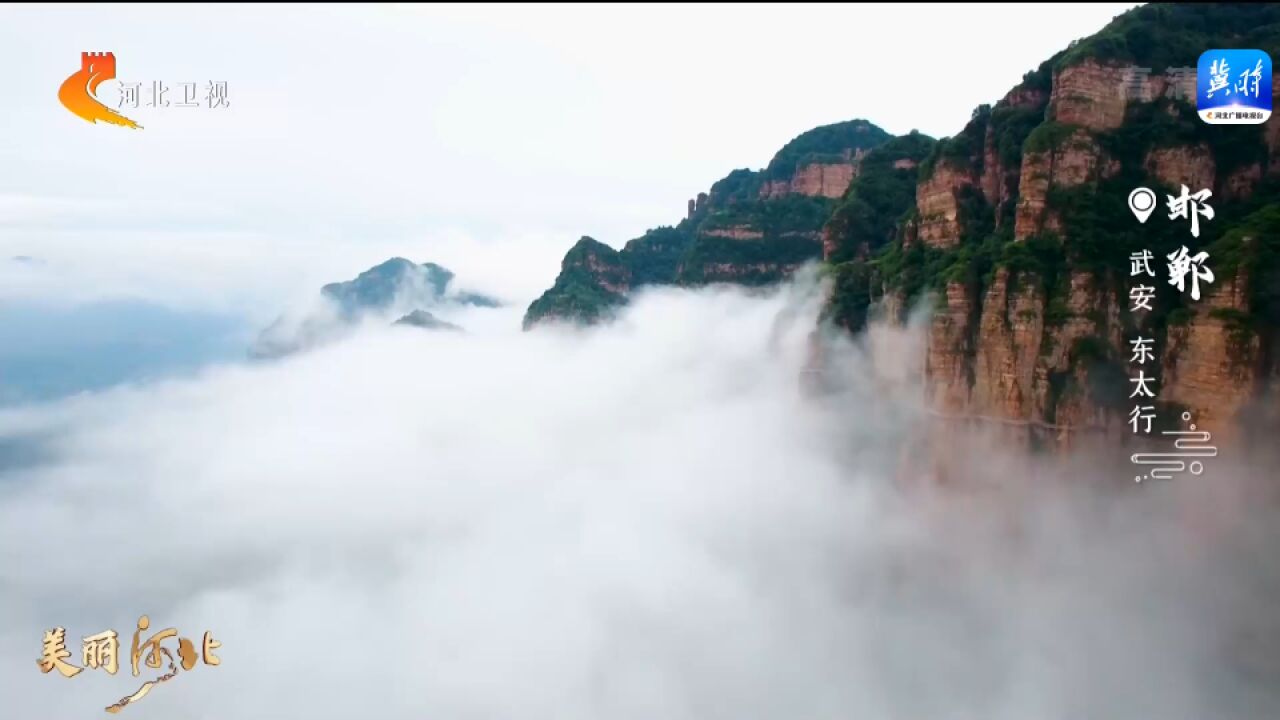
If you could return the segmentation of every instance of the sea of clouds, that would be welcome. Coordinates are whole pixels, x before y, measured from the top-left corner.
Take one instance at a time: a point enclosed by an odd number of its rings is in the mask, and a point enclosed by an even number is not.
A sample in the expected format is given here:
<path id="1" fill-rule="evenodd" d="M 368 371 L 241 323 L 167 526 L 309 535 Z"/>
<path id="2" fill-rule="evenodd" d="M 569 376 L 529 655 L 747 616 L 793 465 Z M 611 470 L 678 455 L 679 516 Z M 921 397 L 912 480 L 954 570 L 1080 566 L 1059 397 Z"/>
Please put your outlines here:
<path id="1" fill-rule="evenodd" d="M 0 412 L 0 692 L 6 717 L 93 717 L 146 679 L 88 671 L 70 680 L 36 670 L 43 630 L 63 625 L 78 656 L 79 637 L 114 627 L 127 645 L 138 614 L 195 639 L 207 629 L 222 642 L 222 665 L 184 672 L 123 712 L 134 719 L 414 718 L 563 720 L 864 719 L 1018 720 L 1263 718 L 1280 716 L 1280 523 L 1258 458 L 1225 457 L 1202 478 L 1136 486 L 1102 454 L 1031 458 L 977 436 L 939 457 L 920 399 L 922 324 L 828 339 L 826 394 L 805 392 L 804 371 L 821 292 L 810 278 L 772 292 L 660 290 L 641 295 L 616 324 L 588 331 L 549 326 L 521 334 L 518 308 L 471 311 L 465 335 L 371 324 L 341 342 L 274 362 L 217 365 L 192 378 L 120 389 Z"/>

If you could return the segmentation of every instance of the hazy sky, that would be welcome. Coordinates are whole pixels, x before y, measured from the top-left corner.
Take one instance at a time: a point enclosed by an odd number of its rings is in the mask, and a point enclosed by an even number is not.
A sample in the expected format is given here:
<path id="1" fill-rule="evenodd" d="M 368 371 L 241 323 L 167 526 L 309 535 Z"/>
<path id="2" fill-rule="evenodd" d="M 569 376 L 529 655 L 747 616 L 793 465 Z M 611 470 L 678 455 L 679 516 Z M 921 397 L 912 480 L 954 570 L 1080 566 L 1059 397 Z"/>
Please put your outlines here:
<path id="1" fill-rule="evenodd" d="M 761 167 L 786 140 L 817 125 L 863 116 L 896 134 L 916 128 L 938 137 L 958 131 L 976 104 L 995 101 L 1027 71 L 1072 40 L 1095 32 L 1127 5 L 935 6 L 355 7 L 33 6 L 0 8 L 0 61 L 9 71 L 0 126 L 0 258 L 30 254 L 50 265 L 0 263 L 0 284 L 8 295 L 129 294 L 274 312 L 279 301 L 397 254 L 447 264 L 485 290 L 524 300 L 552 282 L 562 251 L 584 233 L 617 246 L 651 226 L 679 221 L 687 200 L 735 167 Z M 82 50 L 114 51 L 120 81 L 140 82 L 165 81 L 176 103 L 183 82 L 227 81 L 231 108 L 141 108 L 127 112 L 144 130 L 89 124 L 68 113 L 55 98 L 59 84 L 77 68 Z M 99 94 L 114 101 L 119 90 L 108 82 Z"/>

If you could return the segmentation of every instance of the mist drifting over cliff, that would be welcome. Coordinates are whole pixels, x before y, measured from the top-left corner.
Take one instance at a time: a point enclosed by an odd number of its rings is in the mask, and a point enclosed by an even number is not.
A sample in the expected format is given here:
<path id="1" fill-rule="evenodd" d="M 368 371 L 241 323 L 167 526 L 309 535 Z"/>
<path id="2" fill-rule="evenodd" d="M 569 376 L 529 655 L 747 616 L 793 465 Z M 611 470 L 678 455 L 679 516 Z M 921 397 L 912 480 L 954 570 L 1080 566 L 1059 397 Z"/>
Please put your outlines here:
<path id="1" fill-rule="evenodd" d="M 222 642 L 222 666 L 183 673 L 125 712 L 141 717 L 236 718 L 808 718 L 1258 718 L 1276 715 L 1280 524 L 1255 487 L 1263 466 L 1227 456 L 1205 477 L 1136 488 L 1092 457 L 1030 459 L 979 439 L 945 459 L 942 487 L 899 469 L 931 452 L 917 401 L 921 332 L 878 328 L 859 340 L 837 339 L 829 357 L 831 395 L 808 396 L 800 380 L 820 293 L 804 279 L 766 296 L 732 290 L 658 291 L 640 295 L 615 324 L 585 332 L 543 327 L 457 334 L 371 326 L 341 343 L 269 364 L 216 368 L 197 378 L 0 413 L 0 435 L 12 449 L 0 477 L 0 692 L 16 716 L 91 714 L 134 688 L 135 678 L 88 672 L 69 680 L 36 671 L 41 630 L 61 624 L 74 639 L 111 627 L 127 637 L 140 613 L 191 636 L 210 629 Z"/>

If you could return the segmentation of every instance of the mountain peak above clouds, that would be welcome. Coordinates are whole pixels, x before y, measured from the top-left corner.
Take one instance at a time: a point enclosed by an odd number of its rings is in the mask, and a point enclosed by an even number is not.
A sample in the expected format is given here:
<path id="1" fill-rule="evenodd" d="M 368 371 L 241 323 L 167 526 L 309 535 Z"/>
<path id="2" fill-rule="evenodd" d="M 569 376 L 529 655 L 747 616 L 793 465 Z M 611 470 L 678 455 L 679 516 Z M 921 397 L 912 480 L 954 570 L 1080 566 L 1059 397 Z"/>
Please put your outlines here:
<path id="1" fill-rule="evenodd" d="M 431 261 L 419 264 L 402 257 L 393 257 L 360 273 L 351 280 L 330 283 L 321 287 L 319 302 L 299 315 L 284 314 L 262 332 L 249 353 L 252 358 L 263 359 L 281 357 L 341 339 L 349 334 L 364 320 L 373 320 L 400 324 L 435 329 L 462 329 L 428 310 L 447 312 L 468 307 L 494 308 L 502 306 L 500 301 L 487 295 L 456 288 L 454 272 Z"/>

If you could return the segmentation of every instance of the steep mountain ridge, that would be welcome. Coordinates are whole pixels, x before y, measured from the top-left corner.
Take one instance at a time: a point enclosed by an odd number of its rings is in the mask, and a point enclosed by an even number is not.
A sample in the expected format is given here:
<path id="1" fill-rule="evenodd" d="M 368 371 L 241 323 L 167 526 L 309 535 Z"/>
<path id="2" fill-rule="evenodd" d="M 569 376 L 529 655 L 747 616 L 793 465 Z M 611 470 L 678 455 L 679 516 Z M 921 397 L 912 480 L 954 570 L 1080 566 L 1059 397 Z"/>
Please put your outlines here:
<path id="1" fill-rule="evenodd" d="M 1280 5 L 1199 4 L 1143 6 L 1124 13 L 1099 32 L 1050 57 L 995 104 L 977 107 L 961 132 L 937 142 L 915 133 L 895 138 L 855 129 L 861 121 L 816 129 L 789 143 L 765 171 L 735 170 L 691 202 L 689 216 L 675 227 L 653 230 L 618 251 L 585 238 L 567 254 L 557 284 L 530 307 L 525 327 L 550 319 L 590 322 L 609 317 L 635 288 L 646 284 L 767 283 L 785 278 L 797 265 L 820 256 L 833 283 L 825 319 L 857 333 L 875 314 L 900 323 L 908 307 L 930 297 L 934 305 L 924 362 L 928 404 L 939 417 L 997 420 L 1034 439 L 1068 445 L 1081 433 L 1124 436 L 1129 400 L 1129 340 L 1139 335 L 1154 338 L 1158 415 L 1175 421 L 1185 410 L 1226 437 L 1242 427 L 1241 419 L 1280 414 L 1270 393 L 1280 365 L 1280 120 L 1252 126 L 1209 126 L 1195 114 L 1195 66 L 1206 49 L 1244 47 L 1280 54 Z M 1160 211 L 1141 226 L 1126 208 L 1130 190 L 1151 187 L 1163 202 L 1183 187 L 1211 190 L 1215 217 L 1202 223 L 1198 237 Z M 1216 279 L 1197 303 L 1162 278 L 1166 256 L 1183 247 L 1208 253 Z M 1129 257 L 1147 249 L 1158 272 L 1152 312 L 1130 312 Z M 852 147 L 850 131 L 873 135 L 875 142 Z"/>
<path id="2" fill-rule="evenodd" d="M 524 321 L 526 329 L 545 321 L 589 323 L 610 317 L 634 289 L 653 284 L 699 285 L 718 281 L 757 285 L 780 281 L 802 263 L 821 257 L 821 231 L 836 203 L 856 175 L 868 153 L 892 137 L 864 119 L 818 127 L 793 139 L 778 151 L 764 170 L 736 169 L 689 202 L 689 215 L 676 225 L 656 228 L 630 241 L 619 251 L 585 236 L 567 252 L 554 286 L 531 304 Z"/>
<path id="3" fill-rule="evenodd" d="M 906 211 L 895 242 L 877 257 L 836 264 L 832 319 L 854 330 L 861 328 L 872 305 L 900 309 L 932 291 L 937 298 L 925 361 L 929 405 L 940 416 L 1013 422 L 1034 438 L 1068 445 L 1079 432 L 1123 437 L 1130 400 L 1129 340 L 1138 336 L 1155 338 L 1157 414 L 1169 421 L 1189 410 L 1200 424 L 1230 437 L 1247 405 L 1263 403 L 1276 369 L 1275 249 L 1280 182 L 1275 123 L 1264 126 L 1210 126 L 1199 119 L 1194 108 L 1194 67 L 1202 51 L 1214 47 L 1259 47 L 1273 54 L 1280 50 L 1280 9 L 1275 6 L 1146 6 L 1126 13 L 1100 32 L 1047 61 L 993 107 L 979 107 L 962 133 L 940 142 L 921 172 L 914 206 Z M 1208 251 L 1217 280 L 1196 303 L 1158 276 L 1153 312 L 1130 312 L 1130 254 L 1149 249 L 1160 277 L 1168 255 L 1182 247 Z M 1125 204 L 1133 187 L 1151 187 L 1162 199 L 1177 195 L 1182 186 L 1211 189 L 1215 217 L 1193 238 L 1186 226 L 1159 212 L 1144 226 L 1135 221 Z M 1190 83 L 1181 68 L 1192 67 Z"/>

